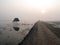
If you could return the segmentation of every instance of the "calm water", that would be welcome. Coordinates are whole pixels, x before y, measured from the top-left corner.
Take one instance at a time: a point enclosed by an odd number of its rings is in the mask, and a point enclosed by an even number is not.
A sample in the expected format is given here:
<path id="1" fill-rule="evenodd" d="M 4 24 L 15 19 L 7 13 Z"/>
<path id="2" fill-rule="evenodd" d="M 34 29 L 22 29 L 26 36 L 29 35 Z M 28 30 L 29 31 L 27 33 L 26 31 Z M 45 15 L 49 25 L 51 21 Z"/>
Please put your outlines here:
<path id="1" fill-rule="evenodd" d="M 22 24 L 22 22 L 19 23 L 19 31 L 15 31 L 13 27 L 13 24 L 15 24 L 11 21 L 1 21 L 0 24 L 0 45 L 16 45 L 23 40 L 23 39 L 28 33 L 31 28 L 32 28 L 33 24 Z"/>

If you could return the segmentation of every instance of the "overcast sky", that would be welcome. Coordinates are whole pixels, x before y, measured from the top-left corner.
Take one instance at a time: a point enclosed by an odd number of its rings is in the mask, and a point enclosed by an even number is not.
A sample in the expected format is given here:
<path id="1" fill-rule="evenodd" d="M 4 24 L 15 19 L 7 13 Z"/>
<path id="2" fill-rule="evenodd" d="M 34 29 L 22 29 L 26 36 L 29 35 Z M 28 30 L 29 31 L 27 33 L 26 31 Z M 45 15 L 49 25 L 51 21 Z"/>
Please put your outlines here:
<path id="1" fill-rule="evenodd" d="M 50 21 L 60 21 L 60 0 L 0 0 L 0 20 L 11 20 L 16 17 L 20 18 L 21 20 L 30 21 L 31 22 L 39 20 Z"/>

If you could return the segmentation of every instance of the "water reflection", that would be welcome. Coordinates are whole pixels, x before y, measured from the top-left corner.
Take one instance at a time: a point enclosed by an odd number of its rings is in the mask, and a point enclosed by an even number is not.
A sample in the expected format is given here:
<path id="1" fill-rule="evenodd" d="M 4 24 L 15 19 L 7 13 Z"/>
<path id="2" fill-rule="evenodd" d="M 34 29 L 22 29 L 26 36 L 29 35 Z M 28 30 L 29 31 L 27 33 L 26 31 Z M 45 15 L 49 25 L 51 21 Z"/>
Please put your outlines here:
<path id="1" fill-rule="evenodd" d="M 13 27 L 15 31 L 19 31 L 19 27 Z"/>
<path id="2" fill-rule="evenodd" d="M 19 19 L 18 18 L 14 18 L 13 23 L 13 28 L 15 31 L 19 31 L 20 24 L 19 23 Z"/>

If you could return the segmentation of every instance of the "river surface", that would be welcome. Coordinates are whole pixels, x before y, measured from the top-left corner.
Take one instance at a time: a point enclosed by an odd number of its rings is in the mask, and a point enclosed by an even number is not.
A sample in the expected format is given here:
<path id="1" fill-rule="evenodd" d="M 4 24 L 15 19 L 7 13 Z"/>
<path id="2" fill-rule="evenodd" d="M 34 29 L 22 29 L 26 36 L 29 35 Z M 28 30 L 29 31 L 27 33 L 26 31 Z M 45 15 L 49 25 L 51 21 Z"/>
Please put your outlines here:
<path id="1" fill-rule="evenodd" d="M 33 24 L 22 24 L 22 22 L 19 23 L 19 31 L 14 30 L 13 26 L 13 22 L 11 21 L 1 21 L 0 24 L 0 45 L 16 45 L 24 39 L 24 38 L 28 33 L 31 28 L 32 28 Z"/>

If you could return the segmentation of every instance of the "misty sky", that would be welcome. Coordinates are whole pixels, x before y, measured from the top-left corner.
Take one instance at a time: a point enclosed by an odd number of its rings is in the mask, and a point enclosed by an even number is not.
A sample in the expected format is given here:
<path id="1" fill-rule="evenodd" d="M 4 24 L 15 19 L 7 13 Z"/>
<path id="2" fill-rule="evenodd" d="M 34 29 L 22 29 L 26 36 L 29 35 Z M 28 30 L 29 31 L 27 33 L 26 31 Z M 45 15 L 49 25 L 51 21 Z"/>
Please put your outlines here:
<path id="1" fill-rule="evenodd" d="M 16 17 L 21 18 L 19 19 L 27 21 L 31 22 L 39 20 L 50 21 L 59 21 L 60 19 L 60 0 L 0 0 L 0 20 L 11 20 Z"/>

